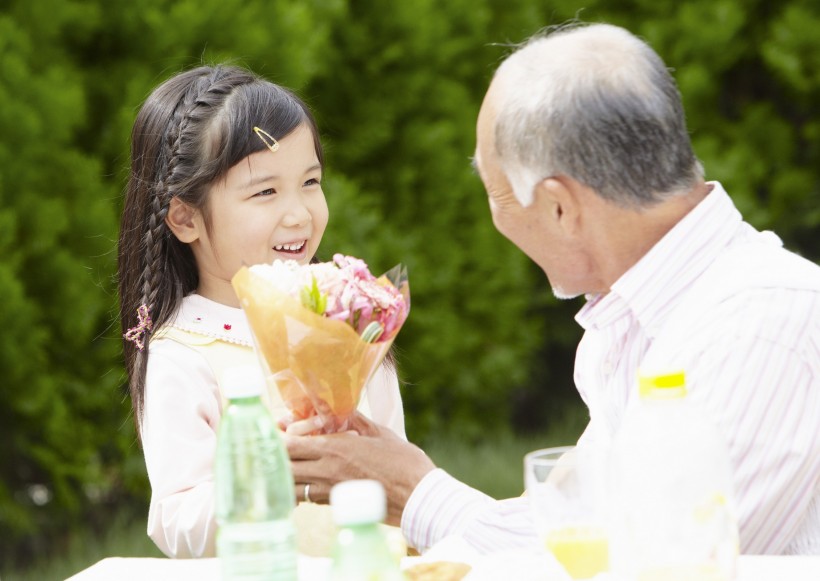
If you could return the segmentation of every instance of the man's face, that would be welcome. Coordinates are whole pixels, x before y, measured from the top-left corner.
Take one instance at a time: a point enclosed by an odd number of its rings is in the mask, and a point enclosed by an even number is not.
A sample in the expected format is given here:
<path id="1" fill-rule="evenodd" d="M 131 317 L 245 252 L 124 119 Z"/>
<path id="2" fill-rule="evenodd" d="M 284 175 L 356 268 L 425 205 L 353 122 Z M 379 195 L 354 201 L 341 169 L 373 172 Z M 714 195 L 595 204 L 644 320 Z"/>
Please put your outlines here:
<path id="1" fill-rule="evenodd" d="M 571 298 L 583 292 L 563 285 L 563 280 L 573 280 L 570 272 L 573 261 L 550 202 L 543 196 L 537 196 L 530 206 L 524 207 L 518 200 L 507 177 L 502 168 L 495 146 L 494 126 L 497 113 L 496 108 L 499 92 L 499 81 L 495 80 L 490 86 L 479 113 L 477 125 L 477 142 L 475 165 L 487 191 L 492 218 L 496 229 L 529 256 L 546 274 L 557 298 Z"/>

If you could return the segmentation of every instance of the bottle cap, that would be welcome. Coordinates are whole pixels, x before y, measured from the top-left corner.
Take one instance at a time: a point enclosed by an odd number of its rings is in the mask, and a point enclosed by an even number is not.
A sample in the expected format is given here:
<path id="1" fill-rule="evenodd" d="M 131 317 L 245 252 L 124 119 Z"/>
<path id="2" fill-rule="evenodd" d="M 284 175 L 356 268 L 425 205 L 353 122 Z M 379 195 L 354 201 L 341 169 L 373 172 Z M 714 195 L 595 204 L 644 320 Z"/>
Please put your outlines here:
<path id="1" fill-rule="evenodd" d="M 266 384 L 263 372 L 259 365 L 243 365 L 229 367 L 225 369 L 222 375 L 221 387 L 224 395 L 227 399 L 234 399 L 259 396 L 263 393 Z"/>
<path id="2" fill-rule="evenodd" d="M 662 399 L 671 399 L 685 397 L 687 393 L 685 382 L 685 373 L 681 370 L 658 374 L 645 374 L 639 370 L 639 393 L 641 398 Z"/>
<path id="3" fill-rule="evenodd" d="M 386 515 L 386 498 L 384 489 L 380 482 L 373 480 L 351 480 L 336 484 L 330 491 L 330 501 L 334 522 L 340 526 L 370 523 L 379 523 L 383 521 Z"/>

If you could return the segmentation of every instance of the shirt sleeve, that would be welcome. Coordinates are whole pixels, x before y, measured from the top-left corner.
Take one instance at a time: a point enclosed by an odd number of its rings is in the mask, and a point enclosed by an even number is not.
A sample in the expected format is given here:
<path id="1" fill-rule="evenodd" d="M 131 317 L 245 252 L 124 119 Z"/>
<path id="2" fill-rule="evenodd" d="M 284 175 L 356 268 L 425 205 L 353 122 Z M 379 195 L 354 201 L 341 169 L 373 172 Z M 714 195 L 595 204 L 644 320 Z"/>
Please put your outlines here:
<path id="1" fill-rule="evenodd" d="M 403 439 L 407 439 L 405 429 L 403 407 L 398 379 L 395 369 L 392 365 L 384 363 L 377 369 L 366 388 L 366 395 L 373 421 L 390 429 Z"/>
<path id="2" fill-rule="evenodd" d="M 501 500 L 496 500 L 454 478 L 441 469 L 435 469 L 426 475 L 412 493 L 405 507 L 401 522 L 402 532 L 410 545 L 423 552 L 446 537 L 451 536 L 460 536 L 478 551 L 484 553 L 507 549 L 524 547 L 531 548 L 535 546 L 536 538 L 529 509 L 528 499 L 524 497 Z"/>
<path id="3" fill-rule="evenodd" d="M 820 484 L 820 343 L 820 310 L 817 298 L 783 291 L 756 293 L 737 302 L 738 310 L 730 317 L 737 325 L 713 334 L 714 339 L 698 350 L 687 377 L 693 402 L 702 405 L 726 436 L 732 465 L 741 550 L 745 554 L 777 554 L 820 549 L 820 522 L 817 518 L 818 488 Z M 725 313 L 713 320 L 726 320 Z"/>
<path id="4" fill-rule="evenodd" d="M 213 469 L 213 459 L 216 447 L 216 430 L 221 412 L 217 385 L 209 367 L 201 355 L 188 347 L 167 339 L 158 339 L 151 343 L 146 379 L 145 406 L 142 424 L 142 439 L 147 470 L 152 490 L 148 519 L 148 534 L 168 557 L 203 557 L 215 555 L 215 519 Z"/>

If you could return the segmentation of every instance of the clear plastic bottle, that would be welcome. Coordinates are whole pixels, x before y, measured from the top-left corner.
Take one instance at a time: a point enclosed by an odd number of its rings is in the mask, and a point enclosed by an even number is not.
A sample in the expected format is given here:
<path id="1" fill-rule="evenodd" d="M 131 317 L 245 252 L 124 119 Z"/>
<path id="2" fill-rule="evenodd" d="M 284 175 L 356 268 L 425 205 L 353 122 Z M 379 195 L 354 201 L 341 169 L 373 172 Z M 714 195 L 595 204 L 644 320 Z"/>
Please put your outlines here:
<path id="1" fill-rule="evenodd" d="M 738 534 L 734 512 L 730 463 L 725 440 L 701 409 L 688 400 L 684 372 L 639 375 L 640 403 L 628 411 L 614 443 L 612 455 L 613 493 L 611 507 L 611 566 L 616 579 L 634 581 L 727 581 L 735 578 L 738 549 Z"/>
<path id="2" fill-rule="evenodd" d="M 372 480 L 352 480 L 337 484 L 331 490 L 330 500 L 334 520 L 339 528 L 335 545 L 330 580 L 335 581 L 399 581 L 405 579 L 380 524 L 384 520 L 386 512 L 386 502 L 384 489 L 379 482 Z"/>
<path id="3" fill-rule="evenodd" d="M 215 464 L 217 536 L 217 554 L 221 562 L 223 579 L 249 581 L 263 580 L 288 581 L 297 580 L 297 557 L 294 527 L 290 516 L 295 505 L 293 481 L 289 458 L 278 427 L 260 398 L 266 382 L 258 366 L 241 366 L 226 369 L 221 386 L 229 402 L 220 422 Z"/>

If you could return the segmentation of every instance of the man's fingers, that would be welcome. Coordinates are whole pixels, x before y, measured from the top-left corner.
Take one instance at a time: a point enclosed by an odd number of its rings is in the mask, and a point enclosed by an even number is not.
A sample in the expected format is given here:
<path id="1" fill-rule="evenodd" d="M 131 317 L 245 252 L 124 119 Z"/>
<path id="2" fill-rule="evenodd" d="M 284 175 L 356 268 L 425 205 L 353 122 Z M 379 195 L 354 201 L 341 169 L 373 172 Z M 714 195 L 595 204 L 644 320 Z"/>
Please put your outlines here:
<path id="1" fill-rule="evenodd" d="M 290 434 L 286 433 L 285 441 L 288 453 L 292 461 L 315 460 L 321 459 L 323 455 L 320 444 L 324 436 L 303 436 Z"/>
<path id="2" fill-rule="evenodd" d="M 332 480 L 339 465 L 343 463 L 341 459 L 348 440 L 352 438 L 359 439 L 359 434 L 336 434 L 316 436 L 294 436 L 286 435 L 285 439 L 296 483 L 317 480 L 325 481 Z M 301 480 L 296 475 L 306 478 Z"/>

